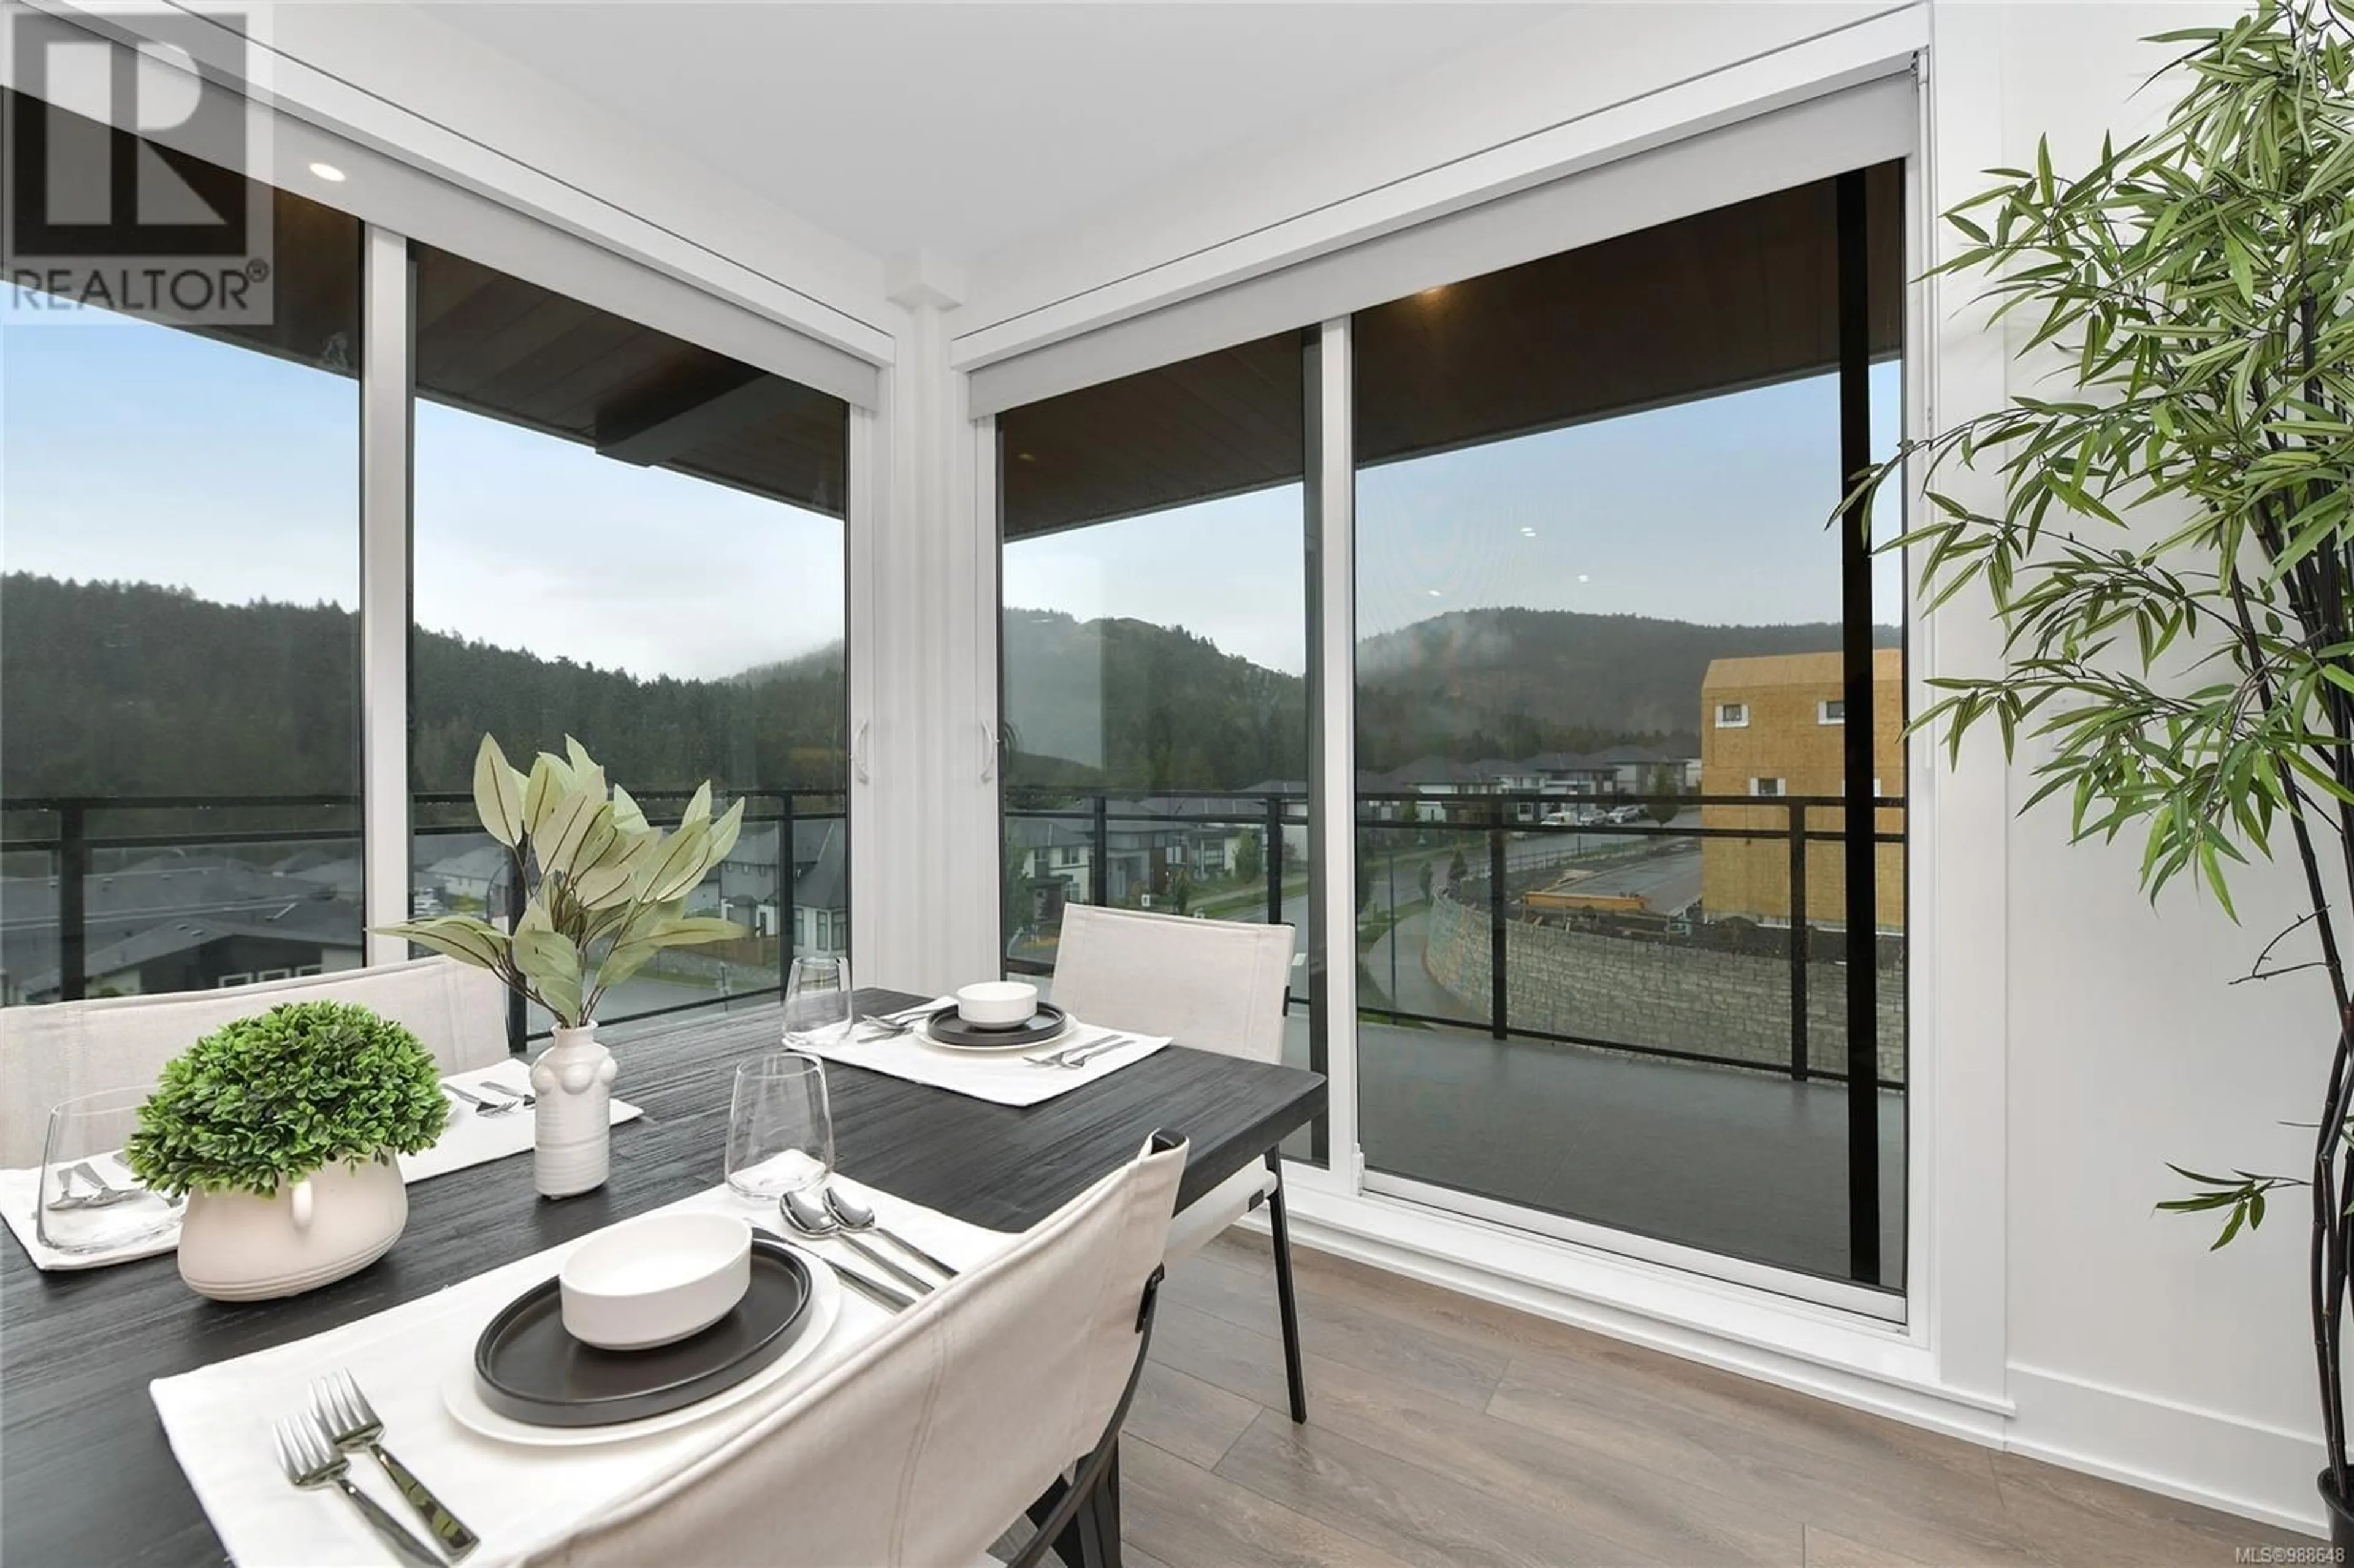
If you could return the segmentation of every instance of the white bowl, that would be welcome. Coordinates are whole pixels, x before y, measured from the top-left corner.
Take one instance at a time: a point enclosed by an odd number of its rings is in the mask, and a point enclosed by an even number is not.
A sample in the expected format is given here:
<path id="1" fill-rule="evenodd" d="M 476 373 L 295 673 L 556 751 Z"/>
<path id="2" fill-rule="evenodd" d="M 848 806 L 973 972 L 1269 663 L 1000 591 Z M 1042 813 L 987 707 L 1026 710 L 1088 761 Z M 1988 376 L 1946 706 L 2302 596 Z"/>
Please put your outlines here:
<path id="1" fill-rule="evenodd" d="M 981 1028 L 1013 1028 L 1027 1023 L 1035 1012 L 1038 992 L 1034 984 L 1001 980 L 967 985 L 955 992 L 960 1017 L 968 1024 Z"/>
<path id="2" fill-rule="evenodd" d="M 743 1298 L 749 1286 L 751 1227 L 742 1217 L 715 1212 L 647 1216 L 611 1226 L 574 1251 L 558 1274 L 562 1320 L 568 1333 L 589 1344 L 618 1351 L 648 1349 L 684 1340 L 719 1320 Z"/>

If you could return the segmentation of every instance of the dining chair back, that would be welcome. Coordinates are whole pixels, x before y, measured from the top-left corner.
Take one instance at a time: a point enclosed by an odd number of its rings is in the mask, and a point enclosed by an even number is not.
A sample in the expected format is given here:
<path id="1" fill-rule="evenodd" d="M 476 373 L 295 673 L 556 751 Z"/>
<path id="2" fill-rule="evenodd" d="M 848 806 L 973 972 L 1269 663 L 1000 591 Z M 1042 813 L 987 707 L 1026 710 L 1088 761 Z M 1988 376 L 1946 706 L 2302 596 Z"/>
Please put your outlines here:
<path id="1" fill-rule="evenodd" d="M 1291 926 L 1210 920 L 1073 905 L 1065 907 L 1052 989 L 1054 1001 L 1081 1020 L 1130 1031 L 1166 1035 L 1187 1046 L 1270 1063 L 1280 1062 L 1284 1042 L 1285 998 L 1295 941 Z"/>
<path id="2" fill-rule="evenodd" d="M 647 1563 L 758 1563 L 765 1568 L 837 1568 L 843 1564 L 929 1568 L 975 1563 L 1027 1507 L 1047 1496 L 1076 1502 L 1078 1484 L 1061 1478 L 1078 1460 L 1077 1481 L 1103 1469 L 1140 1361 L 1162 1242 L 1184 1160 L 1182 1141 L 1158 1134 L 1142 1153 L 1026 1234 L 1008 1252 L 924 1297 L 842 1363 L 658 1485 L 628 1499 L 527 1561 L 568 1568 L 639 1568 Z"/>
<path id="3" fill-rule="evenodd" d="M 219 1025 L 284 1002 L 323 1000 L 358 1002 L 406 1025 L 436 1055 L 444 1075 L 493 1064 L 507 1056 L 505 990 L 495 976 L 442 956 L 205 991 L 83 1000 L 0 1009 L 0 1167 L 20 1168 L 40 1161 L 50 1107 L 80 1093 L 153 1083 L 165 1063 Z"/>
<path id="4" fill-rule="evenodd" d="M 1053 1000 L 1082 1021 L 1168 1036 L 1182 1045 L 1273 1064 L 1282 1060 L 1294 933 L 1291 926 L 1216 921 L 1081 906 L 1066 906 L 1053 984 Z M 1262 1203 L 1267 1208 L 1274 1249 L 1278 1314 L 1292 1418 L 1305 1422 L 1304 1360 L 1299 1339 L 1295 1287 L 1278 1150 L 1268 1150 L 1262 1163 L 1230 1173 L 1173 1216 L 1163 1255 L 1171 1266 L 1184 1261 Z"/>

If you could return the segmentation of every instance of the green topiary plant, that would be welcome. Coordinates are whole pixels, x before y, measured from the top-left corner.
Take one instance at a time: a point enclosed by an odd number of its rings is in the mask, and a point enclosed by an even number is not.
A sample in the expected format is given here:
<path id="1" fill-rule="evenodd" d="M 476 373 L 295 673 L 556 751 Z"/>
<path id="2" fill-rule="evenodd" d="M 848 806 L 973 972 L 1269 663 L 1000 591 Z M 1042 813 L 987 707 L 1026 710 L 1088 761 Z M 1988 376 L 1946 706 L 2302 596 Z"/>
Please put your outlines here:
<path id="1" fill-rule="evenodd" d="M 156 1091 L 141 1108 L 123 1156 L 144 1186 L 178 1197 L 192 1189 L 274 1196 L 281 1181 L 298 1181 L 339 1160 L 354 1168 L 385 1151 L 413 1153 L 434 1145 L 447 1123 L 448 1110 L 435 1058 L 405 1027 L 358 1004 L 317 1001 L 280 1004 L 262 1014 L 231 1022 L 201 1039 L 165 1066 Z"/>

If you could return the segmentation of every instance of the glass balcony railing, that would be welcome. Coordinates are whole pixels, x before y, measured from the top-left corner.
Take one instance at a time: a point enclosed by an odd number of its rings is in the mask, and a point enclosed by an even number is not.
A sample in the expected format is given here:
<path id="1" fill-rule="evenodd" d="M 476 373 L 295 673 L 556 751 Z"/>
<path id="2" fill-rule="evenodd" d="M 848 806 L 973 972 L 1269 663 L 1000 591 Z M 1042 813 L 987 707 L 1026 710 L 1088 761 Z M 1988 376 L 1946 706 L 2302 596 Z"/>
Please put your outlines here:
<path id="1" fill-rule="evenodd" d="M 12 799 L 0 808 L 0 1005 L 217 988 L 354 968 L 364 961 L 364 868 L 360 800 L 347 795 L 69 798 Z M 737 942 L 677 952 L 613 993 L 610 1022 L 778 995 L 795 955 L 847 950 L 849 927 L 846 800 L 839 793 L 749 790 L 737 848 L 687 900 L 694 910 L 735 918 L 748 933 Z M 412 797 L 410 914 L 469 913 L 511 919 L 516 896 L 508 853 L 479 830 L 469 794 L 420 792 Z M 653 821 L 673 823 L 689 795 L 657 791 L 638 796 Z M 517 1046 L 548 1023 L 513 1007 L 509 1030 Z"/>
<path id="2" fill-rule="evenodd" d="M 1846 998 L 1851 952 L 1846 931 L 1844 802 L 1837 797 L 1366 791 L 1358 794 L 1357 941 L 1360 1020 L 1384 1025 L 1442 1028 L 1840 1083 L 1850 1075 Z M 1063 907 L 1077 903 L 1259 922 L 1308 926 L 1308 800 L 1305 792 L 1009 790 L 1005 809 L 1004 968 L 1013 974 L 1052 975 Z M 1873 840 L 1881 857 L 1872 982 L 1882 995 L 1876 1055 L 1880 1087 L 1903 1086 L 1903 799 L 1877 798 Z"/>

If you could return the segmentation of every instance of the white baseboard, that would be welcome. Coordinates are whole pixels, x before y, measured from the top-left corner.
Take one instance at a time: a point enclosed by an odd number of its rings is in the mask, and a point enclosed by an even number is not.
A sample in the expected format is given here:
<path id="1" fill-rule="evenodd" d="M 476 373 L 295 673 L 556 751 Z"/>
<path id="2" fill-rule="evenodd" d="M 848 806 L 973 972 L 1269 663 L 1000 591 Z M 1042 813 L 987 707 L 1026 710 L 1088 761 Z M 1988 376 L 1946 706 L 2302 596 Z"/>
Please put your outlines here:
<path id="1" fill-rule="evenodd" d="M 2009 1372 L 2016 1412 L 2009 1424 L 2004 1444 L 2013 1452 L 2284 1528 L 2317 1534 L 2326 1532 L 2326 1519 L 2312 1480 L 2325 1464 L 2318 1436 L 2246 1420 L 2225 1413 L 2187 1406 L 2040 1368 L 2013 1364 Z"/>

